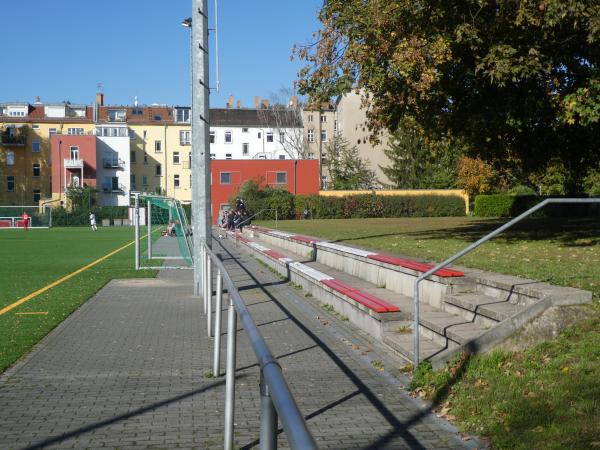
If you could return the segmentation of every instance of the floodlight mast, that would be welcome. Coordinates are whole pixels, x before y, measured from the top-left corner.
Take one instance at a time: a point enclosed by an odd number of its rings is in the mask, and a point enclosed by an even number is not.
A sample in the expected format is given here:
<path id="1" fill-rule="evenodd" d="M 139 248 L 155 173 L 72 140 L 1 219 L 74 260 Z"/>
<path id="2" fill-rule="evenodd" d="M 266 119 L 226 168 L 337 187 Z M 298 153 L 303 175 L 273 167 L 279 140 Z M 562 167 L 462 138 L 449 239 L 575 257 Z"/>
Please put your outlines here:
<path id="1" fill-rule="evenodd" d="M 210 179 L 210 157 L 208 136 L 209 118 L 209 78 L 208 55 L 208 15 L 207 0 L 192 0 L 192 18 L 191 22 L 192 38 L 192 163 L 192 220 L 193 242 L 194 282 L 194 295 L 200 296 L 203 288 L 202 283 L 203 263 L 201 259 L 203 241 L 210 249 L 211 245 L 211 215 L 210 198 L 211 194 Z"/>

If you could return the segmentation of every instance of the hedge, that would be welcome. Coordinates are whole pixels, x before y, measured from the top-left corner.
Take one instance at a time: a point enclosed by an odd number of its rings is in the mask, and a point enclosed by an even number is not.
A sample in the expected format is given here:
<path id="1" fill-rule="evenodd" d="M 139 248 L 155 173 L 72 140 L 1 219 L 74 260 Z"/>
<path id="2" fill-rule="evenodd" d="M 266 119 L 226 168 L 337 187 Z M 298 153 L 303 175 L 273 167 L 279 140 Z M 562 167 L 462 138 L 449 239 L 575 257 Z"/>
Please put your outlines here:
<path id="1" fill-rule="evenodd" d="M 474 215 L 478 217 L 515 217 L 533 207 L 537 204 L 549 197 L 544 197 L 529 195 L 516 195 L 497 194 L 493 195 L 479 195 L 475 197 Z M 545 207 L 535 212 L 531 217 L 598 217 L 600 214 L 600 205 L 596 204 L 550 204 Z"/>
<path id="2" fill-rule="evenodd" d="M 434 195 L 412 196 L 379 196 L 375 194 L 367 194 L 354 196 L 334 197 L 313 195 L 309 196 L 296 196 L 296 217 L 302 217 L 305 210 L 309 213 L 309 217 L 317 219 L 353 218 L 375 218 L 464 216 L 465 212 L 464 200 L 457 196 L 442 197 Z"/>
<path id="3" fill-rule="evenodd" d="M 71 212 L 61 207 L 52 209 L 52 226 L 80 226 L 89 225 L 89 216 L 90 210 L 87 209 L 83 209 L 72 211 Z M 95 214 L 97 222 L 101 223 L 102 219 L 107 219 L 111 220 L 128 218 L 128 206 L 96 206 L 91 208 L 91 211 Z"/>

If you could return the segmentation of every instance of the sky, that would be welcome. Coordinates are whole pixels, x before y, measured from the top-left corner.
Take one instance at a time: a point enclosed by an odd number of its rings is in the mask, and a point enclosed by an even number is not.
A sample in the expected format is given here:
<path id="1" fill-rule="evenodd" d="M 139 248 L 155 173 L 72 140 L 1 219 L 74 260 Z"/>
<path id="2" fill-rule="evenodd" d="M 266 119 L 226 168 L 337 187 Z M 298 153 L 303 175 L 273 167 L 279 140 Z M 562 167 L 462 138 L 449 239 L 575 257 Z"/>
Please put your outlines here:
<path id="1" fill-rule="evenodd" d="M 181 20 L 192 15 L 192 0 L 3 0 L 0 13 L 5 46 L 0 73 L 0 102 L 12 101 L 33 102 L 38 95 L 44 103 L 67 101 L 77 104 L 92 104 L 99 89 L 105 93 L 105 104 L 133 104 L 135 95 L 141 104 L 190 105 L 190 30 L 181 26 Z M 254 106 L 254 97 L 269 98 L 283 89 L 292 89 L 301 61 L 289 61 L 293 44 L 308 44 L 319 27 L 317 16 L 323 0 L 218 0 L 219 56 L 220 90 L 211 92 L 210 107 L 224 107 L 230 94 L 245 107 Z M 214 35 L 210 36 L 210 86 L 215 87 Z M 209 0 L 210 28 L 214 27 L 214 0 Z"/>

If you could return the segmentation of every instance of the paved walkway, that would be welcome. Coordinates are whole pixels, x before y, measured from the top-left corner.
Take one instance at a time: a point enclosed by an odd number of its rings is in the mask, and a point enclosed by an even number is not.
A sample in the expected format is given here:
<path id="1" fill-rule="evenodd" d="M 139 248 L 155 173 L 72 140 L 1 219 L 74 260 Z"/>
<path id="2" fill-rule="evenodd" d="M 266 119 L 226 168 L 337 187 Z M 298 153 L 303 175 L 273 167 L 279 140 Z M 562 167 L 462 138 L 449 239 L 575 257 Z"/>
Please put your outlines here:
<path id="1" fill-rule="evenodd" d="M 27 358 L 0 377 L 0 449 L 45 448 L 107 448 L 130 449 L 159 448 L 222 448 L 224 378 L 210 378 L 212 340 L 207 340 L 201 300 L 191 297 L 191 270 L 161 271 L 156 280 L 117 280 L 110 283 L 47 337 Z M 221 253 L 230 272 L 274 355 L 279 358 L 289 384 L 320 448 L 351 449 L 416 448 L 474 448 L 475 441 L 462 441 L 454 429 L 419 407 L 392 377 L 374 369 L 368 360 L 382 360 L 387 366 L 392 360 L 346 324 L 331 317 L 296 290 L 244 254 L 238 255 L 235 245 L 216 240 L 213 248 Z M 238 449 L 258 448 L 258 369 L 244 332 L 239 331 L 235 444 Z M 280 436 L 280 448 L 287 447 L 283 432 Z"/>

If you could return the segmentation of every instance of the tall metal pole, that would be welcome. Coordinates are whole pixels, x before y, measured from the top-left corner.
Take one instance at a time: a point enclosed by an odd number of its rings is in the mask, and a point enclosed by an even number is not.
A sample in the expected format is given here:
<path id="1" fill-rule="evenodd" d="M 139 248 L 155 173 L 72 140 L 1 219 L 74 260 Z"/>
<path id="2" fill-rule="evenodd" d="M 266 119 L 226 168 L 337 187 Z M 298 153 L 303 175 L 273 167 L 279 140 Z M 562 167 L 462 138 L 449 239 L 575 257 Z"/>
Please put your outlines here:
<path id="1" fill-rule="evenodd" d="M 207 246 L 211 248 L 211 204 L 209 134 L 209 77 L 208 54 L 208 14 L 207 0 L 192 0 L 192 114 L 192 216 L 194 267 L 194 294 L 199 297 L 202 292 L 202 275 L 203 271 L 201 253 L 202 243 L 205 242 Z"/>
<path id="2" fill-rule="evenodd" d="M 217 378 L 220 374 L 220 357 L 221 335 L 222 308 L 223 286 L 222 274 L 220 269 L 217 269 L 216 290 L 215 320 L 214 350 L 213 369 L 213 376 Z"/>
<path id="3" fill-rule="evenodd" d="M 225 413 L 224 446 L 224 450 L 233 450 L 234 417 L 235 411 L 235 381 L 236 359 L 236 344 L 237 322 L 237 315 L 233 301 L 230 295 L 229 299 L 228 318 L 227 353 L 226 372 L 226 390 Z"/>
<path id="4" fill-rule="evenodd" d="M 139 193 L 136 192 L 134 195 L 134 218 L 133 216 L 135 227 L 134 225 L 135 255 L 135 270 L 140 270 L 140 232 L 139 227 L 140 229 L 139 220 Z"/>
<path id="5" fill-rule="evenodd" d="M 151 232 L 152 232 L 151 227 L 152 222 L 151 209 L 151 204 L 150 200 L 147 200 L 146 214 L 147 236 L 147 256 L 149 260 L 152 259 L 152 239 Z"/>

